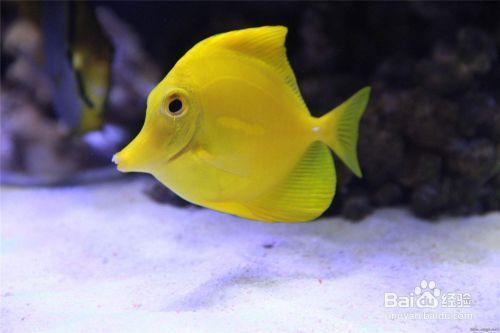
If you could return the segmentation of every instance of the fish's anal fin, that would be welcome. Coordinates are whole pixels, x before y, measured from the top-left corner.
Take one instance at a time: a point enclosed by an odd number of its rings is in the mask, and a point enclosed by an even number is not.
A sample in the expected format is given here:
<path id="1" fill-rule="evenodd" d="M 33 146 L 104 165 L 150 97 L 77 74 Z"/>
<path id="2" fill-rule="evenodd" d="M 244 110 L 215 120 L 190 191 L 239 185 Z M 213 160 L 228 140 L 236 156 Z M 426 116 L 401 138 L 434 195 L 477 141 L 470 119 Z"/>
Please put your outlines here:
<path id="1" fill-rule="evenodd" d="M 296 78 L 287 58 L 285 44 L 285 39 L 288 31 L 287 27 L 281 26 L 262 26 L 262 27 L 243 29 L 219 34 L 206 39 L 203 43 L 206 45 L 215 45 L 229 49 L 258 59 L 268 64 L 277 70 L 279 74 L 283 77 L 284 83 L 288 85 L 303 104 L 305 105 L 297 84 Z"/>
<path id="2" fill-rule="evenodd" d="M 301 159 L 290 174 L 274 189 L 251 202 L 245 204 L 252 215 L 247 217 L 269 222 L 302 222 L 309 221 L 316 218 L 322 214 L 330 205 L 335 193 L 336 179 L 334 166 L 332 157 L 328 148 L 324 143 L 317 141 L 311 144 Z"/>

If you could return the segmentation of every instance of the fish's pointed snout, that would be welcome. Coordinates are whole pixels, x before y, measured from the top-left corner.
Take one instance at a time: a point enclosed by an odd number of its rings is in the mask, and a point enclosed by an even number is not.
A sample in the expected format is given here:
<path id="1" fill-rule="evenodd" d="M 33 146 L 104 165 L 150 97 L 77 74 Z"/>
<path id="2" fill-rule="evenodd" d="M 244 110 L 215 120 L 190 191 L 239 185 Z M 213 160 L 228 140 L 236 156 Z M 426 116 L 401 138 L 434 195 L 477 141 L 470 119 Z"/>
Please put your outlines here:
<path id="1" fill-rule="evenodd" d="M 145 138 L 139 134 L 136 138 L 120 151 L 112 156 L 112 161 L 120 172 L 149 172 L 154 164 L 156 153 L 149 143 L 143 139 Z"/>
<path id="2" fill-rule="evenodd" d="M 135 156 L 129 153 L 126 148 L 113 156 L 112 162 L 116 164 L 117 168 L 120 172 L 148 172 L 148 164 L 142 159 L 140 155 L 139 156 Z"/>
<path id="3" fill-rule="evenodd" d="M 123 163 L 119 163 L 123 160 L 119 157 L 120 153 L 115 153 L 117 154 L 114 154 L 111 161 L 116 165 L 118 170 L 122 172 L 126 172 L 129 171 L 124 168 L 123 167 Z"/>
<path id="4" fill-rule="evenodd" d="M 118 154 L 114 154 L 112 157 L 112 161 L 111 159 L 112 163 L 113 163 L 118 166 L 119 162 L 119 159 Z"/>
<path id="5" fill-rule="evenodd" d="M 121 172 L 127 172 L 136 171 L 132 169 L 131 169 L 126 160 L 122 156 L 125 154 L 122 154 L 123 150 L 121 152 L 114 154 L 112 158 L 112 162 L 116 165 L 118 170 Z"/>

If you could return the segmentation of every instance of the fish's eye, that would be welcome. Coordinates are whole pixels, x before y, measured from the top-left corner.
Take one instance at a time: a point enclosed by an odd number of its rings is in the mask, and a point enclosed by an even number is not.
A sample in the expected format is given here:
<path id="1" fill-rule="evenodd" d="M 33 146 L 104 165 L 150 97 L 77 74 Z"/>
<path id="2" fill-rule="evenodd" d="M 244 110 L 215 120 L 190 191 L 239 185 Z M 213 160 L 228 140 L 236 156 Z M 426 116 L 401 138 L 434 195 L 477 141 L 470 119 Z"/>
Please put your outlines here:
<path id="1" fill-rule="evenodd" d="M 175 114 L 181 111 L 183 107 L 183 104 L 181 100 L 177 98 L 171 100 L 168 106 L 170 112 Z"/>
<path id="2" fill-rule="evenodd" d="M 179 94 L 175 93 L 177 94 L 173 94 L 165 99 L 162 109 L 167 113 L 172 116 L 176 116 L 174 117 L 180 116 L 186 112 L 188 107 L 188 106 L 185 99 L 183 95 Z"/>

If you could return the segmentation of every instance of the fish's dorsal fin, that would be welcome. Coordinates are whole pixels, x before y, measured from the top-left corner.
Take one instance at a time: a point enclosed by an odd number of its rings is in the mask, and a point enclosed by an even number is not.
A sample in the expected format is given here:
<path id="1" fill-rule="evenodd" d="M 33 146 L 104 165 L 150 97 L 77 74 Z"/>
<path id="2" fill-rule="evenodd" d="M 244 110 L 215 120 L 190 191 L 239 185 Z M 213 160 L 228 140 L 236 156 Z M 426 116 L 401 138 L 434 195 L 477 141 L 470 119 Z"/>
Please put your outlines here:
<path id="1" fill-rule="evenodd" d="M 223 33 L 210 37 L 204 41 L 204 45 L 215 45 L 235 51 L 260 60 L 276 69 L 286 83 L 299 98 L 300 101 L 305 105 L 299 90 L 295 76 L 287 58 L 285 44 L 285 40 L 288 29 L 284 26 L 263 26 L 261 27 L 251 28 Z"/>
<path id="2" fill-rule="evenodd" d="M 328 148 L 324 143 L 317 141 L 310 145 L 290 174 L 285 177 L 278 185 L 269 192 L 260 196 L 251 202 L 245 203 L 249 213 L 246 214 L 251 218 L 271 222 L 302 222 L 311 220 L 316 218 L 324 212 L 329 206 L 335 193 L 336 180 L 335 175 L 335 170 L 332 157 Z"/>

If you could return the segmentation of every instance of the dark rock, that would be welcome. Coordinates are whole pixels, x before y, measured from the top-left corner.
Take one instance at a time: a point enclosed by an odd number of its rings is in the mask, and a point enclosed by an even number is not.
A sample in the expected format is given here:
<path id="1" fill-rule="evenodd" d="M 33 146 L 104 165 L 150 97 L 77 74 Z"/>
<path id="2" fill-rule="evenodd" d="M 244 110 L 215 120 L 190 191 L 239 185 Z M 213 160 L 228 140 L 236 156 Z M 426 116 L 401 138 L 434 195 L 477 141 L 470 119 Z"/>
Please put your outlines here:
<path id="1" fill-rule="evenodd" d="M 398 176 L 398 181 L 406 187 L 410 187 L 422 184 L 430 181 L 434 181 L 440 178 L 442 167 L 442 158 L 436 154 L 425 152 L 417 152 L 409 154 L 409 158 L 405 159 L 404 166 Z"/>
<path id="2" fill-rule="evenodd" d="M 459 175 L 468 179 L 480 181 L 483 181 L 489 178 L 493 175 L 497 158 L 496 155 L 495 146 L 490 140 L 484 139 L 477 139 L 470 141 L 462 139 L 454 139 L 448 148 L 448 154 L 449 156 L 447 160 L 448 168 Z"/>
<path id="3" fill-rule="evenodd" d="M 397 54 L 391 57 L 380 64 L 376 70 L 374 77 L 377 80 L 385 81 L 391 89 L 411 89 L 415 84 L 413 75 L 416 64 L 416 60 L 406 55 Z"/>
<path id="4" fill-rule="evenodd" d="M 494 41 L 486 34 L 480 30 L 475 28 L 463 28 L 457 34 L 456 42 L 452 43 L 438 42 L 434 48 L 433 58 L 423 59 L 417 64 L 416 71 L 417 81 L 434 91 L 447 95 L 457 93 L 473 87 L 476 83 L 475 76 L 480 74 L 484 74 L 491 70 L 493 64 L 497 57 L 497 53 Z"/>
<path id="5" fill-rule="evenodd" d="M 422 90 L 416 90 L 409 98 L 407 106 L 411 111 L 407 112 L 405 134 L 406 138 L 415 145 L 423 148 L 442 149 L 454 132 L 454 126 L 456 114 L 456 106 L 442 98 L 434 95 L 430 92 Z"/>
<path id="6" fill-rule="evenodd" d="M 491 69 L 493 62 L 498 58 L 495 42 L 489 35 L 477 28 L 468 27 L 460 30 L 458 34 L 458 57 L 462 66 L 461 70 L 467 72 L 474 74 L 483 74 L 487 72 Z"/>
<path id="7" fill-rule="evenodd" d="M 483 197 L 484 199 L 485 205 L 485 209 L 489 211 L 499 211 L 500 209 L 500 186 L 495 186 L 494 185 L 487 187 L 484 191 Z"/>
<path id="8" fill-rule="evenodd" d="M 342 207 L 341 214 L 342 216 L 355 221 L 360 220 L 369 214 L 373 209 L 373 208 L 369 199 L 367 196 L 362 196 L 358 195 L 356 196 L 352 196 L 346 199 Z"/>
<path id="9" fill-rule="evenodd" d="M 430 218 L 435 216 L 438 212 L 442 205 L 442 199 L 440 191 L 439 184 L 427 184 L 419 187 L 414 190 L 411 196 L 411 207 L 414 213 L 418 216 L 426 218 Z"/>
<path id="10" fill-rule="evenodd" d="M 494 97 L 486 93 L 469 93 L 459 102 L 460 116 L 457 120 L 457 131 L 464 136 L 470 138 L 479 135 L 484 135 L 489 137 L 493 140 L 500 138 L 500 127 L 498 123 L 500 114 L 500 108 Z"/>
<path id="11" fill-rule="evenodd" d="M 397 203 L 401 200 L 403 193 L 401 187 L 397 184 L 388 182 L 378 189 L 373 193 L 372 198 L 373 202 L 378 206 L 385 206 L 392 205 Z"/>
<path id="12" fill-rule="evenodd" d="M 470 215 L 475 213 L 479 213 L 483 211 L 483 205 L 479 200 L 481 192 L 481 184 L 464 178 L 444 178 L 442 185 L 442 197 L 441 199 L 448 212 L 453 215 Z"/>
<path id="13" fill-rule="evenodd" d="M 474 83 L 473 77 L 470 72 L 462 72 L 453 67 L 453 64 L 445 64 L 436 62 L 428 59 L 424 59 L 419 62 L 416 67 L 415 80 L 431 91 L 433 91 L 447 95 L 460 93 L 471 87 Z M 440 52 L 444 52 L 442 49 Z"/>
<path id="14" fill-rule="evenodd" d="M 387 131 L 371 129 L 364 129 L 359 140 L 359 154 L 361 167 L 366 177 L 366 181 L 374 185 L 380 185 L 393 177 L 398 171 L 403 161 L 404 142 L 401 137 L 393 133 Z"/>
<path id="15" fill-rule="evenodd" d="M 495 114 L 481 127 L 483 128 L 482 133 L 489 138 L 498 145 L 499 143 L 500 145 L 500 106 L 497 104 L 496 110 Z"/>

